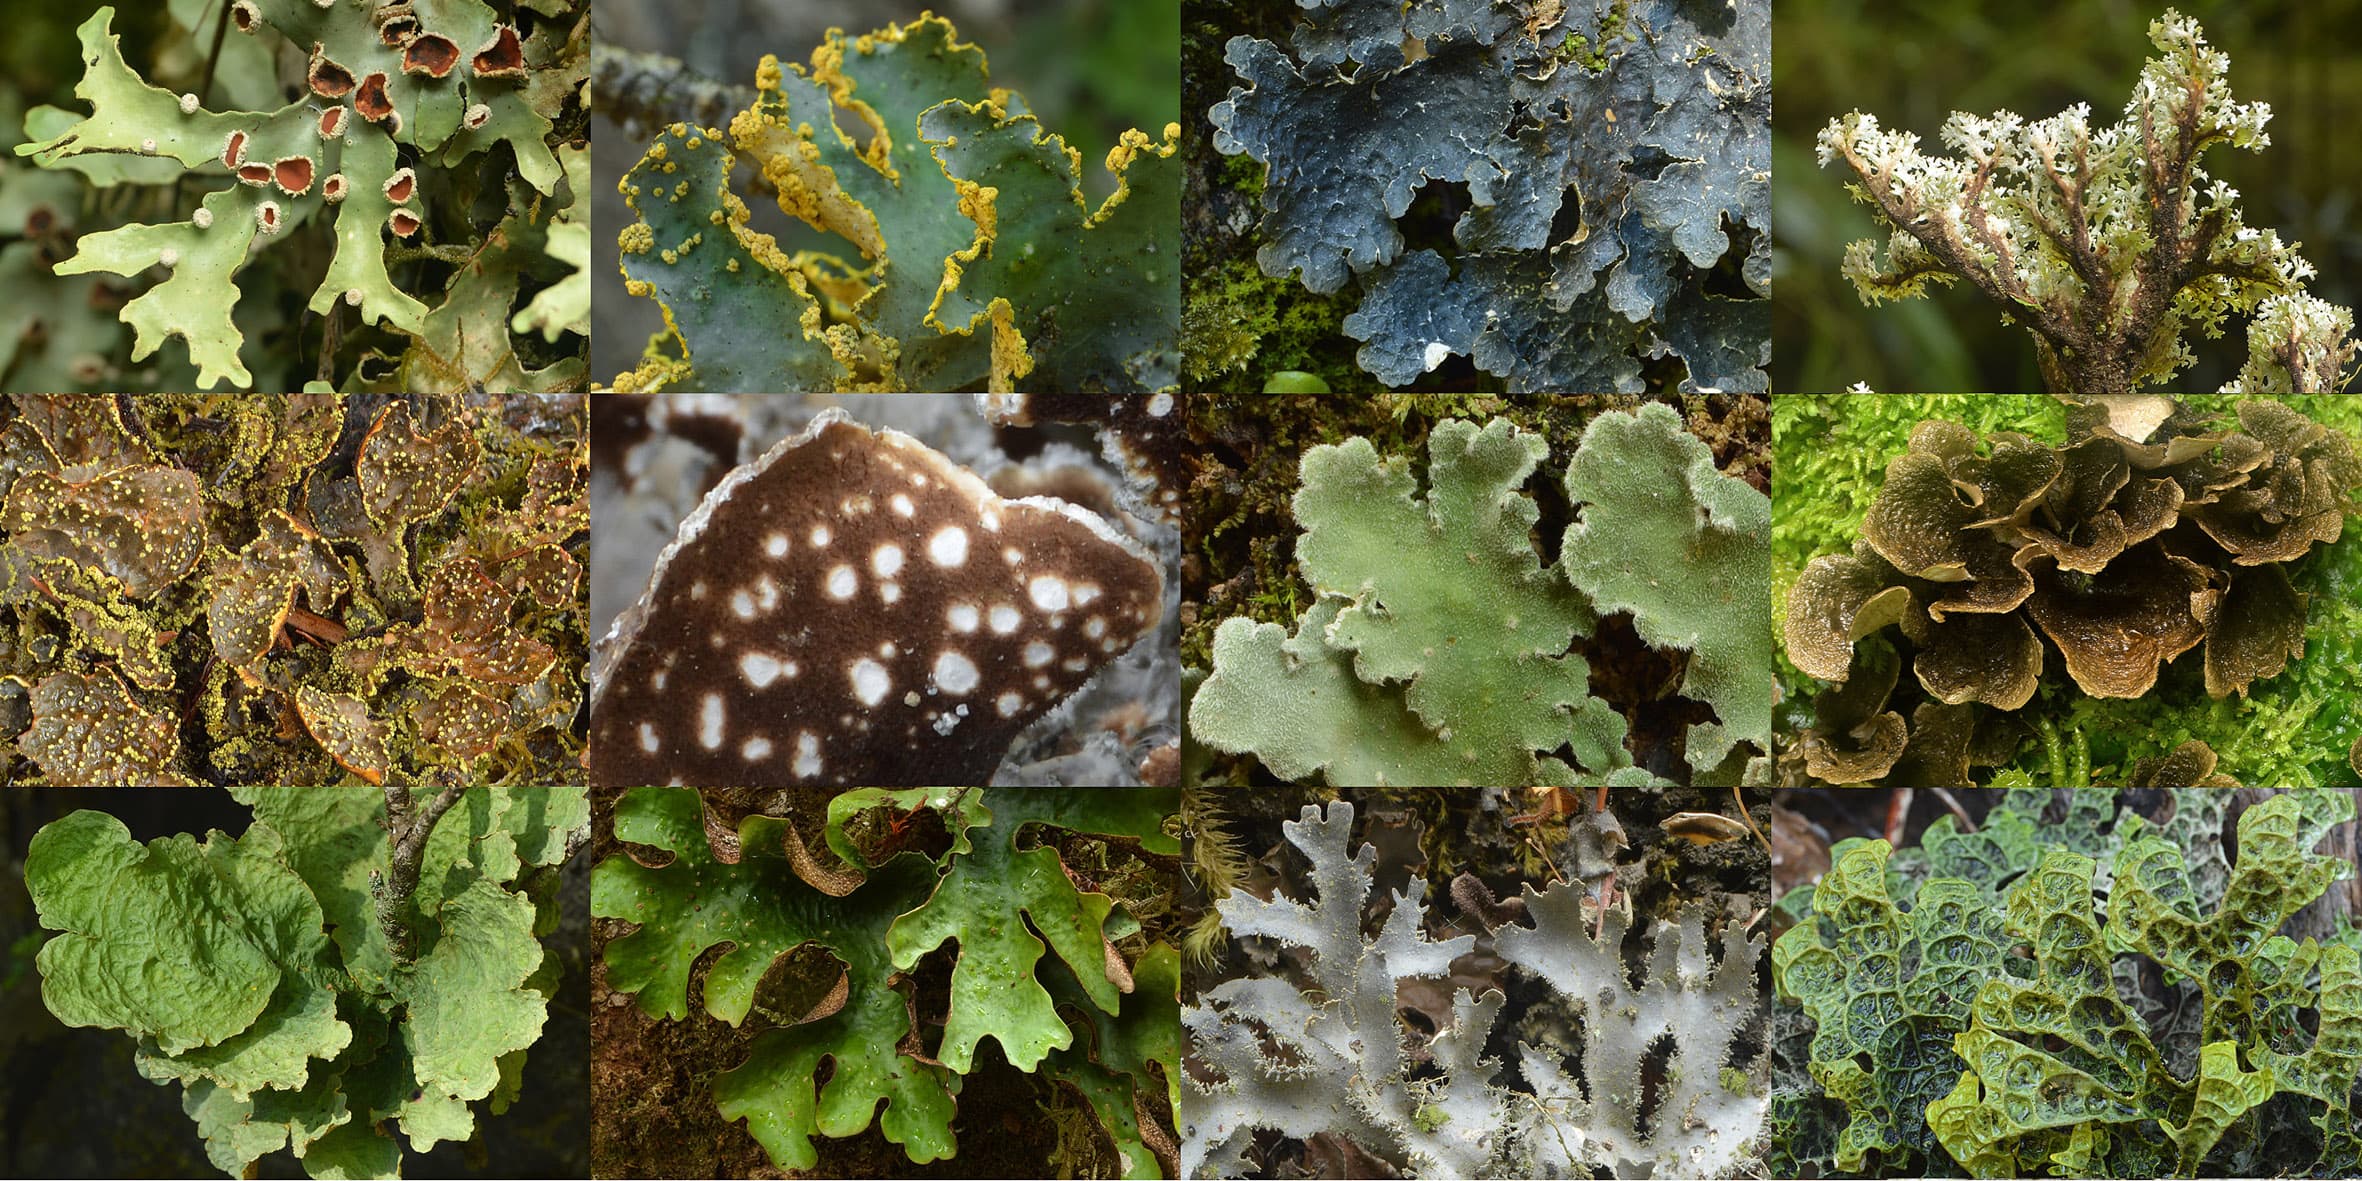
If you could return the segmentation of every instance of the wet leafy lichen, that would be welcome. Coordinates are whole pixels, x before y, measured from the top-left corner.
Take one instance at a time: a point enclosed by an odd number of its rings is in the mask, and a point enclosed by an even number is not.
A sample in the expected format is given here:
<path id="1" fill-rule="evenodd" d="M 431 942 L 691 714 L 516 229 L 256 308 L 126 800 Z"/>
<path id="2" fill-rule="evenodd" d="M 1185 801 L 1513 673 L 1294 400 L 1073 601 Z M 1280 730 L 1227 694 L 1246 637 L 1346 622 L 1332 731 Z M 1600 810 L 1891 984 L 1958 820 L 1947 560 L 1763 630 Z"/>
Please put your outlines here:
<path id="1" fill-rule="evenodd" d="M 586 444 L 580 400 L 304 395 L 14 395 L 0 408 L 0 681 L 28 692 L 30 711 L 0 742 L 9 782 L 65 786 L 202 783 L 226 785 L 455 782 L 544 785 L 580 781 Z"/>
<path id="2" fill-rule="evenodd" d="M 1775 432 L 1783 488 L 1774 548 L 1774 592 L 1781 617 L 1783 676 L 1799 703 L 1782 721 L 1799 734 L 1787 772 L 1801 782 L 1967 785 L 1975 767 L 2018 765 L 2033 735 L 2055 744 L 2063 727 L 2091 734 L 2120 779 L 2140 779 L 2138 764 L 2196 739 L 2214 748 L 2232 778 L 2288 785 L 2336 782 L 2333 757 L 2355 737 L 2328 703 L 2353 660 L 2358 620 L 2346 594 L 2357 548 L 2342 530 L 2361 474 L 2348 433 L 2362 421 L 2337 399 L 2128 397 L 2061 403 L 2027 397 L 1783 399 Z"/>

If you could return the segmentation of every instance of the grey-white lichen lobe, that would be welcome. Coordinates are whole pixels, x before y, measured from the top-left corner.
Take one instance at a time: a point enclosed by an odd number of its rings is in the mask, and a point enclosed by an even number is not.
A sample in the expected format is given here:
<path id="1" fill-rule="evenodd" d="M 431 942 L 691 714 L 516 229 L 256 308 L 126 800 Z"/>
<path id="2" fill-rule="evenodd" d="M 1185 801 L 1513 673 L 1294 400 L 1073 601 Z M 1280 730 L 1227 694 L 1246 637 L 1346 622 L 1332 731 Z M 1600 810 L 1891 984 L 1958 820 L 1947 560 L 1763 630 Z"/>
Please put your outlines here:
<path id="1" fill-rule="evenodd" d="M 1139 640 L 1169 632 L 1168 554 L 1154 554 L 1122 526 L 1058 499 L 998 496 L 977 473 L 898 430 L 873 431 L 836 408 L 720 479 L 681 522 L 640 593 L 594 654 L 591 776 L 600 785 L 951 784 L 1038 778 L 1002 765 L 1023 731 L 1022 759 L 1066 760 L 1057 773 L 1069 776 L 1076 749 L 1107 751 L 1112 744 L 1091 732 L 1120 729 L 1118 752 L 1169 726 L 1171 699 L 1117 674 L 1138 703 L 1100 702 L 1098 672 L 1111 662 L 1171 666 L 1139 651 L 1171 646 Z M 796 399 L 752 397 L 734 402 L 669 398 L 646 407 L 657 441 L 628 451 L 618 485 L 708 483 L 727 453 L 775 435 Z M 862 416 L 907 419 L 934 399 L 904 397 L 859 400 Z M 660 440 L 667 431 L 690 436 L 714 459 L 687 463 Z M 981 430 L 961 442 L 985 441 L 978 468 L 1006 466 Z M 1132 759 L 1118 755 L 1096 777 L 1118 783 Z M 666 515 L 624 502 L 624 513 L 645 525 Z M 965 399 L 934 409 L 976 418 Z"/>

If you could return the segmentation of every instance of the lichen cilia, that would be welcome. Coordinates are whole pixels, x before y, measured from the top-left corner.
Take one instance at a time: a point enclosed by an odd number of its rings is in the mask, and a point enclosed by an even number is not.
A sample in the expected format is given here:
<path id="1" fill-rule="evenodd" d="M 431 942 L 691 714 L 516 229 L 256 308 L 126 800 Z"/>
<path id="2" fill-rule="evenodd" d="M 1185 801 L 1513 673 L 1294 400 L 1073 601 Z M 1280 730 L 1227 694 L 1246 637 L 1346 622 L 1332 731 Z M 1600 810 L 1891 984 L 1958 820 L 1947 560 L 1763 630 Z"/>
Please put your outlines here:
<path id="1" fill-rule="evenodd" d="M 0 747 L 6 782 L 62 786 L 406 783 L 554 784 L 580 781 L 587 410 L 581 399 L 300 394 L 258 398 L 234 395 L 15 395 L 0 404 L 0 622 Z"/>

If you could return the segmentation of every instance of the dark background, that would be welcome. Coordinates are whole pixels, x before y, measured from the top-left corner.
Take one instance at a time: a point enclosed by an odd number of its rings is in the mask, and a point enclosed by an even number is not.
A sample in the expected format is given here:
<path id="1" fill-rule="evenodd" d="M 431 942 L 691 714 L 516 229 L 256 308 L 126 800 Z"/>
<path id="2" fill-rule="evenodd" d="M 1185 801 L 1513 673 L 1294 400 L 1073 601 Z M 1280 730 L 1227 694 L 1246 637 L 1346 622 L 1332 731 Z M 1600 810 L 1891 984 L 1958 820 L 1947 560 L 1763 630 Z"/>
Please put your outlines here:
<path id="1" fill-rule="evenodd" d="M 1843 164 L 1816 167 L 1815 137 L 1828 120 L 1857 109 L 1876 115 L 1884 127 L 1918 133 L 1930 151 L 1949 112 L 2009 109 L 2033 120 L 2087 100 L 2095 127 L 2118 119 L 2142 63 L 2155 54 L 2145 30 L 2166 6 L 2159 2 L 2023 0 L 1780 0 L 1775 7 L 1774 207 L 1775 282 L 1772 390 L 1833 393 L 1859 381 L 1888 392 L 2042 390 L 2028 332 L 2000 324 L 2000 309 L 1964 284 L 1931 289 L 1931 297 L 1867 307 L 1839 269 L 1845 245 L 1875 233 L 1870 209 L 1847 196 Z M 2351 308 L 2362 293 L 2362 222 L 2354 207 L 2362 188 L 2362 145 L 2354 122 L 2362 107 L 2362 2 L 2341 0 L 2177 0 L 2180 11 L 2201 21 L 2209 45 L 2228 54 L 2233 98 L 2271 103 L 2270 145 L 2260 153 L 2218 147 L 2204 158 L 2209 172 L 2238 189 L 2247 225 L 2276 230 L 2317 267 L 2312 293 Z M 2182 390 L 2213 390 L 2234 375 L 2246 357 L 2243 325 L 2233 324 L 2220 341 L 2193 341 L 2200 362 L 2175 379 Z"/>

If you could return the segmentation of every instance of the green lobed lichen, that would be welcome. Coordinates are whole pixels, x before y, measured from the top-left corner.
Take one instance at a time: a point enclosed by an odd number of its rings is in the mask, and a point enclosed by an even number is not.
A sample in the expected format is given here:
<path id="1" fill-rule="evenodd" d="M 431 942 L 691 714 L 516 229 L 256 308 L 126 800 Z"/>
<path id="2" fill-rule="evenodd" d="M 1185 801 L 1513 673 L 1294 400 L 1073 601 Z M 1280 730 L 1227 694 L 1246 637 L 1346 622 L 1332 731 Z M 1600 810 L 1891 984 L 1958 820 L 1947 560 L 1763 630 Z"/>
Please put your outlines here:
<path id="1" fill-rule="evenodd" d="M 2011 791 L 1975 833 L 1939 819 L 1916 850 L 1893 852 L 1885 841 L 1848 840 L 1833 848 L 1831 872 L 1779 904 L 1798 924 L 1773 945 L 1777 989 L 1812 1019 L 1810 1057 L 1790 1056 L 1776 1115 L 1784 1142 L 1827 1146 L 1828 1158 L 1798 1167 L 1868 1173 L 2149 1177 L 2304 1171 L 2302 1152 L 2318 1152 L 2324 1171 L 2352 1166 L 2356 1074 L 2362 1071 L 2362 977 L 2349 928 L 2328 943 L 2279 935 L 2282 922 L 2354 869 L 2348 860 L 2311 853 L 2330 827 L 2355 815 L 2347 792 L 2297 791 L 2272 797 L 2240 816 L 2237 865 L 2225 864 L 2221 791 L 2176 788 L 2167 822 L 2157 826 L 2098 792 L 2071 792 L 2065 816 L 2046 815 L 2051 790 Z"/>
<path id="2" fill-rule="evenodd" d="M 988 1068 L 977 1048 L 988 1037 L 1015 1070 L 1073 1087 L 1113 1145 L 1119 1174 L 1130 1179 L 1174 1176 L 1175 1150 L 1170 1126 L 1179 1080 L 1177 1021 L 1178 952 L 1142 931 L 1143 900 L 1111 884 L 1105 893 L 1078 879 L 1072 839 L 1100 840 L 1140 858 L 1177 856 L 1179 843 L 1163 829 L 1177 797 L 1159 789 L 857 789 L 831 798 L 821 838 L 837 864 L 822 864 L 787 818 L 749 814 L 737 827 L 734 858 L 716 852 L 716 827 L 695 789 L 636 788 L 619 797 L 613 815 L 616 840 L 670 854 L 655 865 L 631 852 L 602 862 L 592 873 L 592 914 L 636 926 L 604 943 L 607 985 L 653 1018 L 687 1018 L 692 969 L 709 949 L 726 941 L 733 948 L 705 969 L 701 1002 L 706 1014 L 736 1028 L 757 1008 L 756 990 L 777 961 L 816 947 L 834 956 L 825 998 L 800 1018 L 771 1015 L 741 1065 L 714 1079 L 713 1096 L 724 1119 L 742 1120 L 778 1168 L 811 1170 L 820 1159 L 816 1138 L 854 1137 L 875 1125 L 914 1165 L 952 1158 L 958 1147 L 952 1124 L 963 1088 Z M 946 939 L 958 942 L 947 1001 L 904 991 Z M 938 821 L 949 839 L 937 852 L 911 846 L 909 834 L 923 816 Z M 922 1044 L 913 1005 L 948 1014 L 937 1049 Z"/>
<path id="3" fill-rule="evenodd" d="M 975 387 L 1144 392 L 1179 388 L 1178 124 L 1156 137 L 1129 130 L 1105 158 L 1117 188 L 1094 210 L 1082 199 L 1080 156 L 1042 128 L 1016 92 L 990 86 L 983 54 L 944 20 L 928 15 L 855 38 L 833 29 L 806 66 L 762 59 L 754 104 L 732 116 L 726 129 L 672 124 L 619 185 L 639 218 L 619 234 L 628 291 L 662 303 L 667 321 L 637 368 L 614 379 L 617 391 L 825 389 L 898 391 Z M 754 230 L 730 174 L 742 157 L 761 176 L 787 214 L 831 237 L 832 251 L 785 252 L 770 235 Z"/>
<path id="4" fill-rule="evenodd" d="M 1429 434 L 1428 494 L 1422 499 L 1406 460 L 1382 460 L 1366 438 L 1306 450 L 1292 511 L 1304 530 L 1296 559 L 1315 596 L 1293 628 L 1233 617 L 1213 635 L 1210 678 L 1196 690 L 1189 712 L 1192 738 L 1220 750 L 1253 754 L 1282 778 L 1383 784 L 1651 782 L 1625 747 L 1627 720 L 1589 690 L 1591 668 L 1570 641 L 1592 638 L 1600 613 L 1628 611 L 1647 645 L 1688 655 L 1683 693 L 1712 707 L 1719 721 L 1689 727 L 1686 760 L 1702 780 L 1728 784 L 1759 771 L 1769 720 L 1768 651 L 1757 651 L 1767 625 L 1742 587 L 1762 561 L 1770 507 L 1761 492 L 1717 470 L 1714 454 L 1666 404 L 1593 418 L 1562 479 L 1575 513 L 1558 562 L 1544 565 L 1529 536 L 1541 510 L 1522 488 L 1549 450 L 1544 438 L 1506 421 L 1443 420 Z"/>
<path id="5" fill-rule="evenodd" d="M 539 0 L 520 12 L 463 0 L 420 6 L 244 0 L 204 20 L 209 60 L 198 89 L 178 94 L 154 84 L 125 61 L 112 26 L 115 9 L 101 6 L 78 30 L 85 72 L 74 92 L 89 114 L 36 107 L 15 153 L 42 169 L 82 172 L 95 186 L 151 186 L 178 206 L 184 179 L 232 182 L 206 192 L 184 220 L 126 224 L 81 235 L 51 269 L 63 277 L 99 271 L 141 280 L 160 268 L 164 276 L 121 306 L 134 363 L 156 355 L 170 336 L 186 344 L 195 388 L 294 387 L 298 379 L 267 358 L 257 330 L 281 337 L 301 326 L 283 304 L 341 323 L 342 309 L 358 309 L 356 329 L 343 339 L 331 328 L 312 388 L 435 390 L 553 390 L 581 388 L 586 309 L 568 301 L 569 280 L 578 285 L 587 231 L 573 225 L 573 203 L 586 196 L 587 154 L 563 129 L 580 121 L 588 5 Z M 305 92 L 294 100 L 242 80 L 211 84 L 217 65 L 267 75 L 273 51 L 306 55 Z M 279 287 L 311 283 L 286 274 L 322 253 L 332 255 L 308 297 Z M 212 109 L 216 99 L 273 104 L 269 110 Z M 302 254 L 285 244 L 301 238 L 328 248 Z M 537 328 L 540 343 L 512 335 Z"/>
<path id="6" fill-rule="evenodd" d="M 65 1025 L 121 1029 L 137 1040 L 137 1069 L 155 1083 L 178 1082 L 211 1162 L 230 1176 L 253 1176 L 262 1158 L 286 1148 L 313 1177 L 398 1177 L 404 1153 L 396 1131 L 416 1151 L 478 1135 L 476 1103 L 499 1115 L 519 1096 L 524 1056 L 539 1036 L 559 980 L 560 957 L 539 941 L 557 929 L 556 874 L 590 821 L 581 789 L 458 789 L 410 840 L 388 840 L 389 796 L 373 791 L 251 788 L 238 792 L 256 818 L 240 837 L 175 835 L 140 844 L 113 815 L 78 810 L 33 835 L 24 877 L 42 924 L 56 931 L 39 953 L 43 1001 Z M 400 900 L 378 892 L 396 869 L 401 844 L 424 870 Z M 412 816 L 406 799 L 394 811 L 398 827 Z"/>

